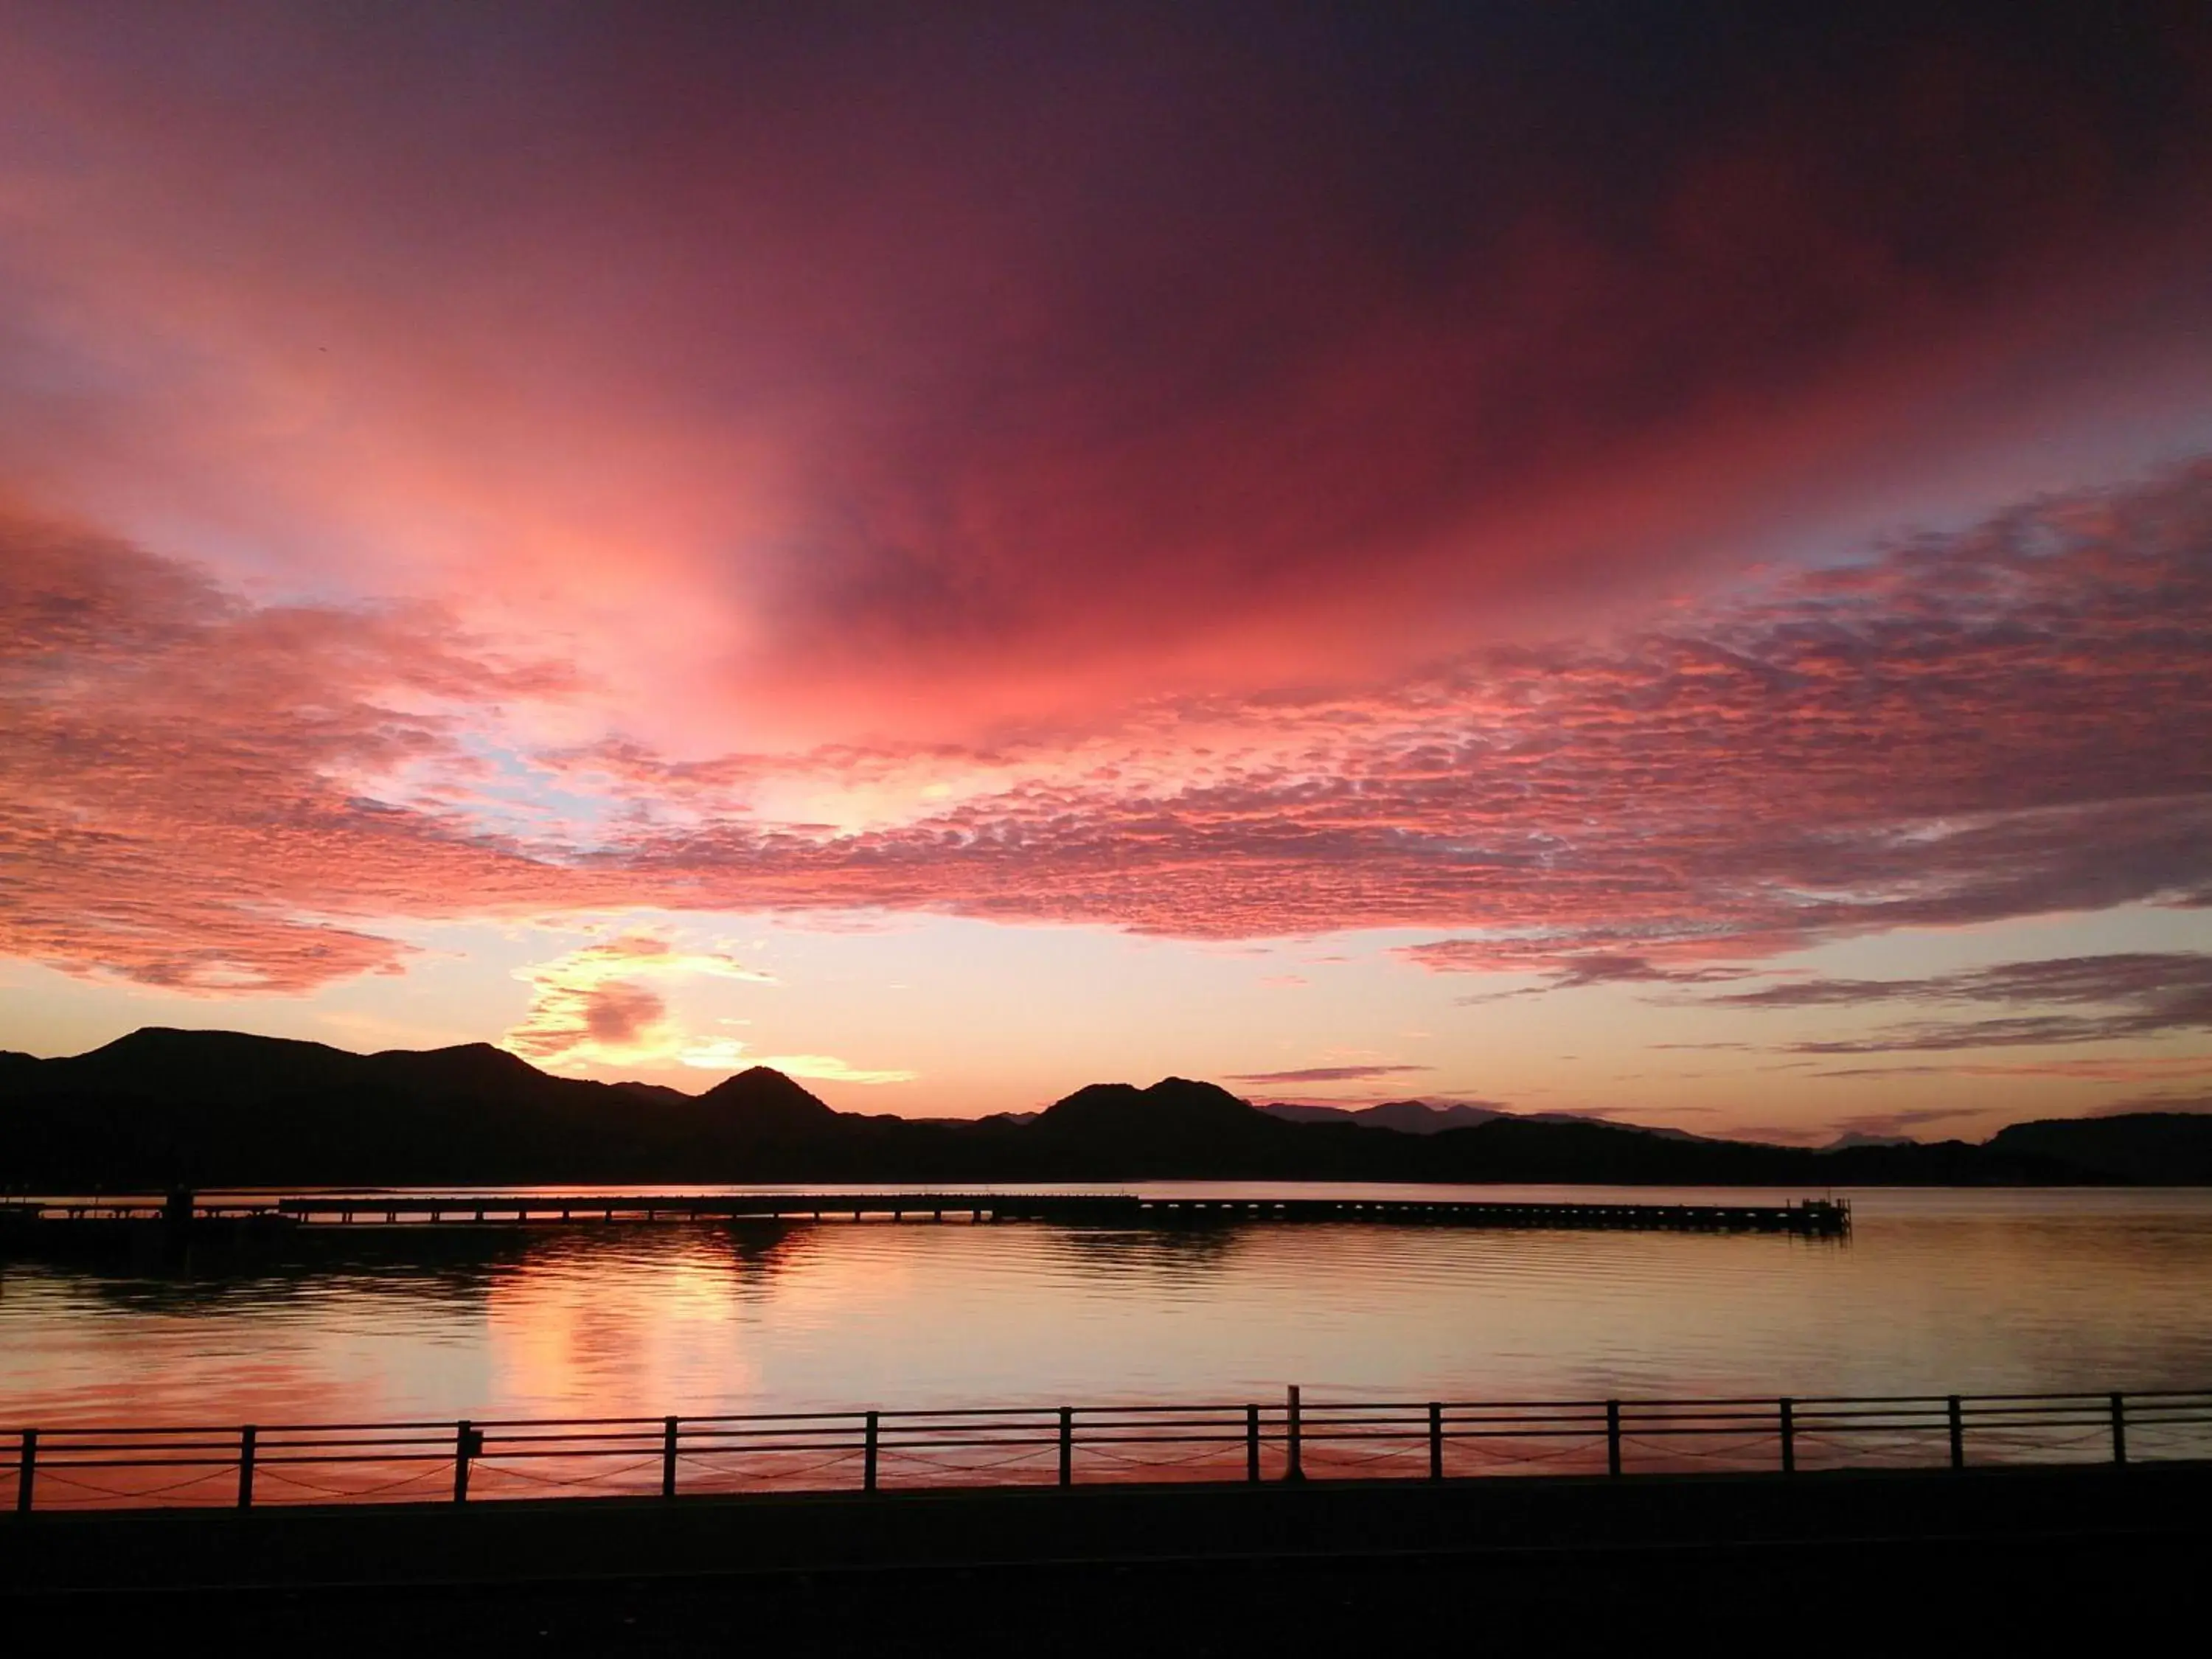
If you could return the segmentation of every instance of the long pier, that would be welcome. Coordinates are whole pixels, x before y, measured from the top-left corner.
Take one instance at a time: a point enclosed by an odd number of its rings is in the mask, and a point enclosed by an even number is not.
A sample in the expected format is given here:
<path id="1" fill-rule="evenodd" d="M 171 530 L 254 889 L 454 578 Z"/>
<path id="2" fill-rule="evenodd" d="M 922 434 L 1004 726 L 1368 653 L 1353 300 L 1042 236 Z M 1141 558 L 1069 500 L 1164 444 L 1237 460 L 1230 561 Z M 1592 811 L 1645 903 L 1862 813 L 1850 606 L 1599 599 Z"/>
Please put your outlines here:
<path id="1" fill-rule="evenodd" d="M 1360 1197 L 1191 1197 L 1111 1193 L 935 1192 L 917 1190 L 824 1193 L 772 1191 L 726 1194 L 403 1194 L 371 1191 L 203 1200 L 185 1193 L 146 1197 L 25 1199 L 0 1203 L 0 1233 L 86 1224 L 222 1224 L 263 1228 L 699 1221 L 1025 1222 L 1133 1227 L 1206 1224 L 1352 1223 L 1519 1229 L 1605 1229 L 1780 1233 L 1836 1237 L 1850 1231 L 1849 1200 L 1821 1199 L 1781 1204 L 1650 1204 L 1627 1202 L 1526 1202 Z"/>

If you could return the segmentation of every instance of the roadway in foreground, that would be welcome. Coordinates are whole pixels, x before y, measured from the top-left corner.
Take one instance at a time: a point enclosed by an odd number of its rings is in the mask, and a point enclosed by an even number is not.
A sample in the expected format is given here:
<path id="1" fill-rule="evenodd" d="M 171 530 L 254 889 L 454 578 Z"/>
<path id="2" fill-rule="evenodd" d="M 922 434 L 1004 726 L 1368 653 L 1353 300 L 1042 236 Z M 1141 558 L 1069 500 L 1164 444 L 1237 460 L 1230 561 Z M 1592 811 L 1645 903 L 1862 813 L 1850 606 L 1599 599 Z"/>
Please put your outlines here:
<path id="1" fill-rule="evenodd" d="M 792 1646 L 811 1652 L 1085 1652 L 1526 1651 L 1535 1643 L 1630 1642 L 1669 1652 L 1724 1636 L 1831 1651 L 1981 1650 L 2072 1635 L 2133 1643 L 2166 1630 L 2193 1644 L 2205 1628 L 2212 1464 L 1729 1476 L 1528 1479 L 769 1495 L 756 1497 L 39 1515 L 0 1520 L 0 1614 L 15 1649 L 84 1640 L 380 1650 L 432 1640 L 443 1650 L 703 1654 Z"/>

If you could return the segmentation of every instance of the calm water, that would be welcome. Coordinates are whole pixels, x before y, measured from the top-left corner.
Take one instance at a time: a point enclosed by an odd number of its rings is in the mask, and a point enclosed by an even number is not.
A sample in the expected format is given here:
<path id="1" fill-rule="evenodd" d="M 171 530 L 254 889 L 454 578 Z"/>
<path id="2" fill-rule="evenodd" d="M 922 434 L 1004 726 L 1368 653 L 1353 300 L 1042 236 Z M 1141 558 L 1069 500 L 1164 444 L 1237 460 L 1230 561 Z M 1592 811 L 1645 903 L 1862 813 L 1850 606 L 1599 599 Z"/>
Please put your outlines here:
<path id="1" fill-rule="evenodd" d="M 331 1232 L 249 1267 L 12 1261 L 0 1267 L 0 1424 L 226 1422 L 627 1413 L 1273 1396 L 1292 1381 L 1317 1395 L 1477 1399 L 2134 1389 L 2212 1385 L 2212 1191 L 1858 1192 L 1855 1236 L 1842 1243 L 1776 1237 L 1318 1226 L 1158 1232 L 973 1224 L 682 1225 Z M 1709 1194 L 1638 1189 L 1622 1197 L 1692 1202 Z M 1561 1195 L 1563 1189 L 1481 1189 L 1478 1196 Z"/>

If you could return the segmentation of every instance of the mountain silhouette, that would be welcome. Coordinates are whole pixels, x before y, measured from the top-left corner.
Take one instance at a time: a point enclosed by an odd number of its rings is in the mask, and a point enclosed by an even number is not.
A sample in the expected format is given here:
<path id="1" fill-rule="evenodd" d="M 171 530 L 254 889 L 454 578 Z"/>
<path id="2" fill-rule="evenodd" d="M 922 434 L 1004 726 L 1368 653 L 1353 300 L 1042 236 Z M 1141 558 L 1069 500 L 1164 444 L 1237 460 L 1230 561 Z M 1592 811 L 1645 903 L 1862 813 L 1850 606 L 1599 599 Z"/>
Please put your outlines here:
<path id="1" fill-rule="evenodd" d="M 720 1112 L 699 1097 L 553 1077 L 488 1043 L 356 1054 L 323 1044 L 223 1032 L 147 1028 L 85 1054 L 0 1069 L 0 1182 L 113 1187 L 182 1182 L 242 1185 L 633 1179 L 682 1169 L 687 1159 L 728 1160 L 746 1141 L 763 1138 L 744 1111 Z M 823 1115 L 830 1109 L 786 1079 L 769 1074 Z"/>
<path id="2" fill-rule="evenodd" d="M 1105 1175 L 1202 1175 L 1231 1165 L 1273 1173 L 1294 1143 L 1285 1137 L 1290 1127 L 1213 1084 L 1170 1077 L 1143 1089 L 1124 1083 L 1088 1085 L 1048 1108 L 1028 1128 L 1028 1134 L 1064 1157 L 1073 1155 L 1087 1171 Z"/>
<path id="3" fill-rule="evenodd" d="M 1285 1121 L 1322 1123 L 1344 1122 L 1364 1127 L 1383 1128 L 1412 1134 L 1432 1134 L 1448 1128 L 1475 1126 L 1506 1114 L 1499 1109 L 1459 1103 L 1438 1105 L 1417 1099 L 1383 1103 L 1366 1108 L 1348 1108 L 1285 1103 L 1267 1103 L 1258 1109 Z"/>
<path id="4" fill-rule="evenodd" d="M 147 1026 L 83 1054 L 43 1062 L 44 1069 L 70 1086 L 102 1092 L 157 1095 L 174 1100 L 258 1102 L 343 1084 L 364 1058 L 317 1042 L 257 1036 L 228 1031 Z"/>
<path id="5" fill-rule="evenodd" d="M 821 1134 L 833 1127 L 840 1115 L 794 1080 L 769 1066 L 756 1066 L 724 1079 L 696 1099 L 720 1121 L 750 1135 L 788 1140 Z"/>
<path id="6" fill-rule="evenodd" d="M 2212 1183 L 2212 1115 L 2147 1112 L 2081 1119 L 2037 1121 L 2008 1126 L 1989 1143 L 1998 1151 L 2056 1159 L 2094 1174 L 2144 1185 L 2191 1185 Z"/>
<path id="7" fill-rule="evenodd" d="M 1180 1144 L 1267 1134 L 1263 1113 L 1216 1085 L 1170 1076 L 1142 1090 L 1125 1083 L 1088 1085 L 1056 1103 L 1038 1116 L 1037 1125 L 1064 1137 L 1088 1139 L 1131 1136 Z"/>
<path id="8" fill-rule="evenodd" d="M 2161 1114 L 2015 1124 L 1984 1144 L 1854 1144 L 1821 1152 L 1710 1139 L 1594 1121 L 1402 1103 L 1303 1121 L 1255 1107 L 1214 1084 L 1180 1078 L 1085 1085 L 1039 1113 L 921 1121 L 837 1112 L 795 1080 L 764 1066 L 735 1074 L 696 1097 L 661 1085 L 556 1078 L 489 1044 L 356 1054 L 324 1044 L 227 1032 L 147 1028 L 83 1054 L 50 1060 L 0 1053 L 0 1187 L 46 1191 L 146 1190 L 169 1186 L 344 1186 L 605 1182 L 1133 1181 L 1151 1178 L 1747 1184 L 1804 1187 L 1908 1183 L 2212 1182 L 2212 1118 Z"/>

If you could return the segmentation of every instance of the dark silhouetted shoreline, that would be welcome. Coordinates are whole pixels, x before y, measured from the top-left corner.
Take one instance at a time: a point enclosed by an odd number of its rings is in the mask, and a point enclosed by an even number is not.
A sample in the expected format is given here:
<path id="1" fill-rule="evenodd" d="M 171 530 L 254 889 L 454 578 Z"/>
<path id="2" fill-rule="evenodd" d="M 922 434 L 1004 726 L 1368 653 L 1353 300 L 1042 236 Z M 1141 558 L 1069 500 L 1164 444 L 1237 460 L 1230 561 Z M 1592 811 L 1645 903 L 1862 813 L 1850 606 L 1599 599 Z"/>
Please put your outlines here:
<path id="1" fill-rule="evenodd" d="M 757 1066 L 695 1097 L 661 1088 L 555 1078 L 489 1045 L 358 1055 L 319 1044 L 237 1034 L 148 1028 L 83 1055 L 46 1060 L 0 1054 L 0 1187 L 21 1191 L 623 1182 L 1040 1182 L 1187 1179 L 1773 1186 L 2199 1183 L 2212 1182 L 2212 1117 L 2155 1114 L 2014 1124 L 1983 1143 L 1856 1145 L 1815 1151 L 1572 1120 L 1496 1115 L 1413 1133 L 1380 1121 L 1300 1121 L 1251 1105 L 1212 1084 L 1169 1078 L 1142 1090 L 1127 1084 L 1091 1084 L 1034 1116 L 1000 1115 L 971 1121 L 837 1113 L 787 1076 Z"/>

